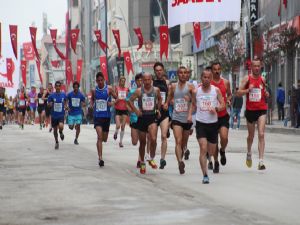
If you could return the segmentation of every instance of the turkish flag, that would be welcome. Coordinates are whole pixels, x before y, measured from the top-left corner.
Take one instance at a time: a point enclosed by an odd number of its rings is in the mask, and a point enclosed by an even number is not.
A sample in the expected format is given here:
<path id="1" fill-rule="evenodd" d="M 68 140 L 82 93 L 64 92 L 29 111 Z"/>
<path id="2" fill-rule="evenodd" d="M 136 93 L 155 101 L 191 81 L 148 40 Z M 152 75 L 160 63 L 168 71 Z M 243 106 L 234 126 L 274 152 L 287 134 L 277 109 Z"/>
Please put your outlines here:
<path id="1" fill-rule="evenodd" d="M 106 43 L 102 41 L 102 37 L 101 32 L 100 30 L 95 30 L 94 33 L 98 42 L 99 45 L 104 52 L 106 52 L 106 50 L 108 47 Z"/>
<path id="2" fill-rule="evenodd" d="M 108 68 L 107 63 L 106 56 L 100 56 L 100 67 L 101 71 L 103 74 L 106 81 L 108 81 L 108 73 L 107 66 Z"/>
<path id="3" fill-rule="evenodd" d="M 66 59 L 65 64 L 66 81 L 66 83 L 68 87 L 70 83 L 73 82 L 73 77 L 72 70 L 71 61 L 68 59 Z"/>
<path id="4" fill-rule="evenodd" d="M 159 27 L 160 35 L 160 57 L 162 60 L 162 55 L 165 54 L 165 57 L 168 58 L 168 54 L 169 38 L 169 34 L 168 27 L 167 25 L 163 25 Z"/>
<path id="5" fill-rule="evenodd" d="M 35 54 L 32 43 L 30 42 L 25 42 L 27 43 L 23 43 L 23 52 L 25 60 L 29 61 L 34 59 L 35 55 Z"/>
<path id="6" fill-rule="evenodd" d="M 40 66 L 40 61 L 38 60 L 36 60 L 37 70 L 38 70 L 39 78 L 42 86 L 43 82 L 42 76 L 40 68 L 41 64 Z"/>
<path id="7" fill-rule="evenodd" d="M 73 50 L 76 55 L 76 47 L 79 35 L 80 30 L 78 29 L 73 29 L 70 31 L 71 39 L 71 47 Z"/>
<path id="8" fill-rule="evenodd" d="M 141 49 L 144 43 L 144 41 L 141 29 L 139 26 L 138 28 L 134 28 L 134 32 L 135 32 L 139 41 L 139 48 L 138 46 L 137 50 Z"/>
<path id="9" fill-rule="evenodd" d="M 31 38 L 32 45 L 37 59 L 40 61 L 40 57 L 36 46 L 36 36 L 37 28 L 35 27 L 29 27 Z"/>
<path id="10" fill-rule="evenodd" d="M 24 86 L 26 87 L 26 69 L 27 71 L 26 67 L 27 69 L 27 64 L 26 60 L 21 60 L 21 66 L 22 78 Z"/>
<path id="11" fill-rule="evenodd" d="M 133 69 L 132 60 L 131 62 L 130 52 L 128 51 L 127 51 L 123 52 L 123 54 L 124 58 L 127 71 L 128 75 L 130 72 L 131 70 L 133 74 L 134 73 Z"/>
<path id="12" fill-rule="evenodd" d="M 201 39 L 201 31 L 200 22 L 194 22 L 193 25 L 194 32 L 194 36 L 197 48 L 199 48 Z"/>
<path id="13" fill-rule="evenodd" d="M 114 37 L 119 51 L 118 56 L 119 57 L 121 57 L 121 53 L 120 40 L 120 32 L 121 31 L 112 29 L 112 32 Z"/>
<path id="14" fill-rule="evenodd" d="M 285 7 L 286 10 L 287 8 L 288 0 L 283 0 L 283 4 Z"/>
<path id="15" fill-rule="evenodd" d="M 7 74 L 7 79 L 9 83 L 9 80 L 12 84 L 13 83 L 13 79 L 14 65 L 13 60 L 10 58 L 6 58 L 6 62 Z"/>
<path id="16" fill-rule="evenodd" d="M 60 60 L 51 60 L 51 65 L 56 68 L 60 67 Z"/>
<path id="17" fill-rule="evenodd" d="M 61 59 L 65 60 L 66 58 L 60 50 L 58 49 L 56 39 L 57 33 L 57 29 L 50 29 L 51 38 L 52 38 L 53 45 L 57 53 L 60 57 Z"/>
<path id="18" fill-rule="evenodd" d="M 80 60 L 77 60 L 77 67 L 76 82 L 77 80 L 80 84 L 81 79 L 82 67 L 83 60 L 82 59 L 78 59 Z"/>
<path id="19" fill-rule="evenodd" d="M 18 53 L 17 44 L 17 25 L 9 25 L 10 34 L 11 42 L 14 54 L 17 60 L 17 51 Z"/>

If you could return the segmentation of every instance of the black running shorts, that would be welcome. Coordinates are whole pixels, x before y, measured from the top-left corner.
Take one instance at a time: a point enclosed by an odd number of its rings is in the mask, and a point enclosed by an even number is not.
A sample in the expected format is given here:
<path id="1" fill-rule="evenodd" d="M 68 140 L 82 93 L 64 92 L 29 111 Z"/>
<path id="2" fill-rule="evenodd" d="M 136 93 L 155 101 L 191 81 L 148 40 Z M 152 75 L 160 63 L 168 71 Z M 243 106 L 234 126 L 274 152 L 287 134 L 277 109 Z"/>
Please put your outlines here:
<path id="1" fill-rule="evenodd" d="M 259 117 L 267 114 L 267 110 L 253 110 L 255 111 L 250 110 L 246 110 L 245 112 L 245 116 L 247 120 L 247 122 L 252 123 L 256 122 L 256 120 L 257 122 Z"/>
<path id="2" fill-rule="evenodd" d="M 197 139 L 204 138 L 206 138 L 208 142 L 213 143 L 211 144 L 215 144 L 217 143 L 218 133 L 218 123 L 211 123 L 207 124 L 196 121 L 196 135 Z"/>
<path id="3" fill-rule="evenodd" d="M 171 125 L 173 129 L 173 126 L 179 126 L 183 128 L 183 130 L 188 131 L 190 130 L 193 124 L 194 123 L 182 123 L 178 121 L 174 120 L 173 119 Z"/>
<path id="4" fill-rule="evenodd" d="M 145 115 L 143 116 L 138 118 L 137 125 L 138 130 L 142 132 L 148 132 L 148 129 L 151 124 L 155 123 L 156 117 L 155 115 Z"/>
<path id="5" fill-rule="evenodd" d="M 96 129 L 97 126 L 102 127 L 102 131 L 105 132 L 109 132 L 110 122 L 110 118 L 102 118 L 94 117 L 94 128 Z"/>
<path id="6" fill-rule="evenodd" d="M 230 117 L 228 114 L 222 117 L 219 117 L 218 120 L 218 129 L 220 129 L 222 127 L 227 127 L 225 128 L 229 129 L 229 121 Z"/>

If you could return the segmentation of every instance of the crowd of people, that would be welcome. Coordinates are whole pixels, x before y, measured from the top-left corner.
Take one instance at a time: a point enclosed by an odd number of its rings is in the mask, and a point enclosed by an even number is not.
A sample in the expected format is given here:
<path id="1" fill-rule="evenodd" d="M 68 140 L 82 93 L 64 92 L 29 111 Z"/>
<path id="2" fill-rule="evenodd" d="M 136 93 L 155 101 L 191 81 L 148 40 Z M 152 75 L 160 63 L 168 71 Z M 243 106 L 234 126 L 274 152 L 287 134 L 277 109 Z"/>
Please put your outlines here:
<path id="1" fill-rule="evenodd" d="M 222 69 L 220 62 L 214 62 L 200 74 L 200 82 L 190 82 L 190 69 L 181 66 L 177 69 L 178 82 L 170 82 L 165 75 L 165 69 L 163 64 L 159 62 L 155 63 L 153 70 L 154 74 L 148 73 L 140 73 L 135 76 L 136 87 L 129 89 L 126 85 L 126 77 L 120 77 L 118 85 L 114 87 L 106 83 L 104 76 L 100 71 L 96 75 L 96 86 L 91 92 L 91 97 L 88 111 L 93 113 L 93 122 L 97 137 L 98 166 L 104 167 L 104 143 L 108 141 L 111 122 L 111 108 L 114 107 L 116 111 L 115 121 L 116 121 L 113 139 L 119 141 L 119 147 L 124 148 L 123 138 L 125 134 L 126 124 L 130 120 L 131 138 L 132 145 L 138 146 L 137 162 L 136 166 L 142 175 L 146 173 L 146 163 L 153 169 L 164 169 L 167 165 L 166 155 L 167 151 L 168 138 L 172 131 L 175 139 L 175 153 L 178 164 L 178 170 L 180 174 L 185 174 L 185 160 L 189 159 L 188 139 L 192 136 L 194 129 L 199 146 L 199 162 L 203 177 L 202 183 L 209 183 L 208 169 L 219 174 L 220 165 L 225 166 L 227 162 L 226 152 L 229 129 L 233 127 L 233 117 L 238 117 L 238 128 L 243 95 L 246 95 L 246 110 L 245 114 L 248 129 L 246 163 L 248 167 L 252 167 L 252 145 L 254 137 L 255 125 L 258 129 L 258 145 L 259 157 L 258 170 L 266 169 L 264 162 L 265 137 L 264 137 L 267 107 L 266 100 L 269 96 L 266 86 L 265 80 L 261 75 L 261 61 L 256 59 L 252 61 L 252 74 L 245 77 L 233 97 L 230 84 L 221 74 Z M 45 91 L 42 87 L 37 94 L 35 86 L 28 94 L 23 87 L 14 98 L 7 98 L 2 88 L 0 95 L 0 126 L 4 122 L 3 117 L 13 112 L 11 121 L 16 121 L 23 130 L 25 114 L 32 125 L 35 121 L 36 109 L 39 115 L 38 120 L 41 129 L 49 125 L 49 131 L 53 131 L 55 149 L 59 149 L 59 138 L 64 141 L 64 124 L 66 120 L 70 130 L 75 129 L 74 144 L 79 145 L 80 126 L 83 119 L 83 109 L 86 105 L 86 98 L 80 91 L 80 85 L 77 81 L 73 83 L 73 90 L 67 94 L 61 90 L 61 81 L 56 81 L 54 87 L 50 83 Z M 160 148 L 160 155 L 159 166 L 155 160 L 157 148 Z M 160 129 L 161 146 L 157 146 L 158 129 Z M 234 116 L 230 116 L 227 109 L 233 107 Z"/>

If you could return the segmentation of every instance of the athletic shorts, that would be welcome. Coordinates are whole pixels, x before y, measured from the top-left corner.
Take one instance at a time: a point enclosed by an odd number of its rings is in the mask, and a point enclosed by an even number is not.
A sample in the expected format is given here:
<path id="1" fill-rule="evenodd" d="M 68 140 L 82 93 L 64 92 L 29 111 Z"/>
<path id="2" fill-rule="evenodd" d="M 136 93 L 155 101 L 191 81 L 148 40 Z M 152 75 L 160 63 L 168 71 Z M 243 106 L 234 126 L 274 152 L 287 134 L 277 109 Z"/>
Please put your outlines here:
<path id="1" fill-rule="evenodd" d="M 174 125 L 179 126 L 183 128 L 183 130 L 188 131 L 190 130 L 193 124 L 191 123 L 184 123 L 174 120 L 172 120 L 171 127 L 172 125 L 172 129 Z"/>
<path id="2" fill-rule="evenodd" d="M 55 118 L 51 117 L 51 124 L 53 128 L 58 126 L 60 122 L 61 123 L 64 123 L 64 117 Z"/>
<path id="3" fill-rule="evenodd" d="M 38 114 L 41 114 L 45 109 L 45 107 L 43 106 L 38 106 L 37 108 Z"/>
<path id="4" fill-rule="evenodd" d="M 159 126 L 161 122 L 165 120 L 167 118 L 169 118 L 169 111 L 160 110 L 161 116 L 160 118 L 156 118 L 155 122 L 156 122 L 158 126 Z"/>
<path id="5" fill-rule="evenodd" d="M 5 113 L 5 107 L 4 106 L 0 106 L 0 112 Z"/>
<path id="6" fill-rule="evenodd" d="M 35 112 L 37 108 L 36 106 L 30 106 L 30 111 L 34 111 Z"/>
<path id="7" fill-rule="evenodd" d="M 137 129 L 142 132 L 148 132 L 148 129 L 150 125 L 156 122 L 156 115 L 145 115 L 143 116 L 138 118 L 137 125 Z"/>
<path id="8" fill-rule="evenodd" d="M 218 118 L 218 123 L 217 121 L 218 125 L 218 130 L 222 127 L 227 127 L 225 128 L 229 129 L 229 120 L 230 118 L 228 114 L 226 115 Z"/>
<path id="9" fill-rule="evenodd" d="M 100 118 L 94 117 L 94 126 L 95 130 L 97 126 L 98 126 L 102 127 L 102 131 L 105 132 L 109 132 L 110 122 L 110 118 Z"/>
<path id="10" fill-rule="evenodd" d="M 18 108 L 18 112 L 21 112 L 23 116 L 25 116 L 26 108 Z"/>
<path id="11" fill-rule="evenodd" d="M 8 115 L 12 115 L 14 113 L 13 109 L 8 109 L 7 113 Z"/>
<path id="12" fill-rule="evenodd" d="M 47 106 L 46 105 L 45 110 L 46 117 L 49 117 L 51 114 L 51 108 Z"/>
<path id="13" fill-rule="evenodd" d="M 68 117 L 67 121 L 68 125 L 78 125 L 82 124 L 82 115 L 80 114 L 78 115 L 68 115 Z"/>
<path id="14" fill-rule="evenodd" d="M 138 129 L 138 123 L 136 121 L 135 123 L 131 122 L 130 123 L 130 127 L 134 129 Z"/>
<path id="15" fill-rule="evenodd" d="M 267 114 L 267 110 L 253 110 L 255 111 L 250 110 L 246 110 L 245 113 L 245 115 L 247 122 L 252 123 L 256 122 L 256 120 L 257 122 L 259 117 Z"/>
<path id="16" fill-rule="evenodd" d="M 204 138 L 206 138 L 208 142 L 213 143 L 211 144 L 215 144 L 217 143 L 218 133 L 218 123 L 211 123 L 207 124 L 196 121 L 196 135 L 197 139 Z"/>
<path id="17" fill-rule="evenodd" d="M 30 106 L 27 106 L 26 109 L 26 111 L 30 111 L 31 110 Z"/>
<path id="18" fill-rule="evenodd" d="M 120 116 L 125 115 L 129 116 L 128 115 L 128 110 L 117 110 L 116 108 L 116 115 Z"/>

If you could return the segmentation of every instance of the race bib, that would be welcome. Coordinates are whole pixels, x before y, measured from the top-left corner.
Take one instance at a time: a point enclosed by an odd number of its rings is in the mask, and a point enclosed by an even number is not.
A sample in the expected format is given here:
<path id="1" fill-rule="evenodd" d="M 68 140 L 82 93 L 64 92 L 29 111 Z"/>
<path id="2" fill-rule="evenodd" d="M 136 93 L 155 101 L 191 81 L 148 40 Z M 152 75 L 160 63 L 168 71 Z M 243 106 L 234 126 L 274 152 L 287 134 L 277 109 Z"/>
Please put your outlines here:
<path id="1" fill-rule="evenodd" d="M 20 100 L 19 102 L 19 106 L 25 106 L 25 100 Z"/>
<path id="2" fill-rule="evenodd" d="M 136 99 L 134 102 L 134 105 L 136 109 L 139 109 L 138 101 Z"/>
<path id="3" fill-rule="evenodd" d="M 71 98 L 71 103 L 73 107 L 79 107 L 80 105 L 80 99 L 78 98 Z"/>
<path id="4" fill-rule="evenodd" d="M 178 112 L 187 112 L 188 110 L 188 102 L 185 102 L 187 101 L 183 98 L 178 98 L 180 99 L 175 99 L 175 111 Z"/>
<path id="5" fill-rule="evenodd" d="M 249 95 L 249 101 L 252 102 L 260 102 L 261 100 L 261 89 L 259 88 L 254 88 L 250 90 Z"/>
<path id="6" fill-rule="evenodd" d="M 62 112 L 62 103 L 54 103 L 54 111 L 57 112 Z"/>
<path id="7" fill-rule="evenodd" d="M 199 100 L 200 100 L 199 103 L 198 108 L 199 106 L 200 111 L 209 111 L 211 107 L 213 107 L 212 101 L 212 97 L 210 96 L 201 96 Z"/>
<path id="8" fill-rule="evenodd" d="M 35 102 L 35 98 L 30 98 L 30 103 L 34 104 Z"/>
<path id="9" fill-rule="evenodd" d="M 125 99 L 126 97 L 126 91 L 118 91 L 118 98 L 121 99 Z"/>
<path id="10" fill-rule="evenodd" d="M 142 106 L 143 110 L 148 111 L 154 110 L 154 106 L 155 102 L 154 101 L 154 97 L 150 97 L 146 96 L 142 98 Z"/>
<path id="11" fill-rule="evenodd" d="M 38 101 L 39 104 L 44 104 L 44 100 L 41 98 L 39 98 Z"/>
<path id="12" fill-rule="evenodd" d="M 4 104 L 5 100 L 2 98 L 0 98 L 0 104 Z"/>
<path id="13" fill-rule="evenodd" d="M 164 104 L 166 99 L 166 92 L 160 92 L 162 99 L 162 104 Z"/>
<path id="14" fill-rule="evenodd" d="M 102 99 L 98 99 L 97 101 L 96 99 L 96 111 L 98 112 L 103 111 L 107 111 L 107 101 L 106 101 Z"/>

